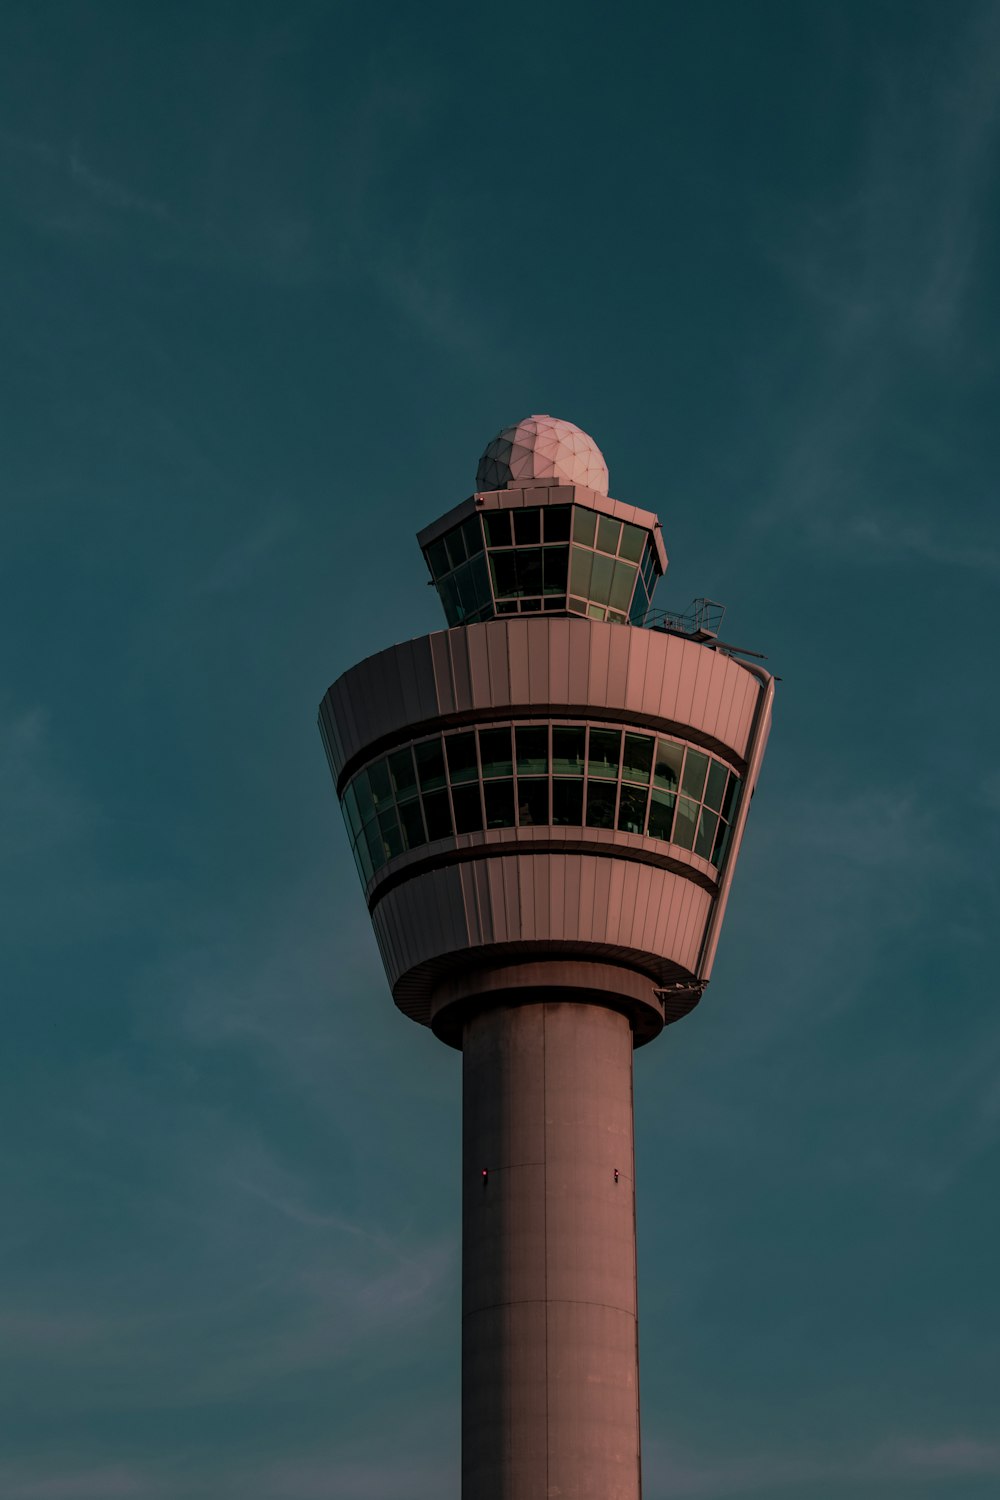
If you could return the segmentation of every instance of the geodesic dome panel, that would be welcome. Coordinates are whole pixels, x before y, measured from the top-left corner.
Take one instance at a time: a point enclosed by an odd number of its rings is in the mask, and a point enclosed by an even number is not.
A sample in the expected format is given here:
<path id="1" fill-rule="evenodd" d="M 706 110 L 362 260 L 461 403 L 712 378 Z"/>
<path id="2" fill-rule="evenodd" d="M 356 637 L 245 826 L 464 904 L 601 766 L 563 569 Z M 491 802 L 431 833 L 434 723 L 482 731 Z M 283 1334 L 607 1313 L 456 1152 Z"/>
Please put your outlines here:
<path id="1" fill-rule="evenodd" d="M 498 490 L 535 482 L 584 486 L 604 495 L 608 494 L 609 481 L 608 470 L 602 454 L 592 438 L 572 423 L 546 415 L 534 415 L 502 430 L 487 446 L 479 462 L 476 479 L 477 490 Z"/>

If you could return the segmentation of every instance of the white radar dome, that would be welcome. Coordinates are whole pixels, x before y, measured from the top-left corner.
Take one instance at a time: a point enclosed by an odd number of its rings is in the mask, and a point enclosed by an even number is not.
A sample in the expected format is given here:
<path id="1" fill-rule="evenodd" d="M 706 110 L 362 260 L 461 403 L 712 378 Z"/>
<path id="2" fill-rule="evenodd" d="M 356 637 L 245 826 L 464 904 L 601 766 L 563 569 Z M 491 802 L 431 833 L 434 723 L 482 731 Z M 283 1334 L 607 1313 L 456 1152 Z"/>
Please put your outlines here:
<path id="1" fill-rule="evenodd" d="M 602 454 L 592 438 L 572 423 L 545 415 L 534 415 L 500 431 L 487 446 L 479 462 L 476 479 L 477 490 L 496 490 L 534 483 L 580 485 L 607 496 L 609 484 L 608 469 Z"/>

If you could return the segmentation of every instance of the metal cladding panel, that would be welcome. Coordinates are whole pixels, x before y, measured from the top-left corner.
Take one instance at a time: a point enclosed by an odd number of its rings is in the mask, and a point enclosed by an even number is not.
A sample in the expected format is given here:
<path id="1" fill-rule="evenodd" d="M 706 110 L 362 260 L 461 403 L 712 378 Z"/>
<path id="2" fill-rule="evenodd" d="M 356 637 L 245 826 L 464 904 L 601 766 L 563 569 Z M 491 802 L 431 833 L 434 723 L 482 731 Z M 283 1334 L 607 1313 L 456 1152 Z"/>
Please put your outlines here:
<path id="1" fill-rule="evenodd" d="M 493 621 L 436 633 L 377 654 L 350 670 L 329 689 L 323 710 L 328 739 L 339 768 L 363 758 L 367 747 L 425 732 L 423 726 L 461 717 L 549 710 L 554 714 L 640 717 L 707 737 L 729 748 L 738 759 L 745 758 L 761 685 L 742 664 L 708 647 L 658 632 L 576 618 L 538 617 Z"/>
<path id="2" fill-rule="evenodd" d="M 639 965 L 653 976 L 681 970 L 693 975 L 712 899 L 707 890 L 670 871 L 579 853 L 497 855 L 423 871 L 389 890 L 376 906 L 372 918 L 391 988 L 418 967 L 447 959 L 470 959 L 472 950 L 498 945 L 579 944 L 602 949 L 625 964 Z"/>

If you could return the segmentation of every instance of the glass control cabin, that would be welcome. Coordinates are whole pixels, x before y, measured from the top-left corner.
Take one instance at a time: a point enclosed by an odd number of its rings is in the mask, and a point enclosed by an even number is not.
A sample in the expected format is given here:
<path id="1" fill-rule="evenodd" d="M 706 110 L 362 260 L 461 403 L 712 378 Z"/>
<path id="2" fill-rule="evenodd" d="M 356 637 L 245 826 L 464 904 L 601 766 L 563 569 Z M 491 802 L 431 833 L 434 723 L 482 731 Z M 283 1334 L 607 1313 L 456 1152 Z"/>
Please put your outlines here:
<path id="1" fill-rule="evenodd" d="M 644 624 L 655 585 L 665 570 L 666 558 L 655 515 L 573 487 L 559 487 L 570 500 L 532 504 L 532 489 L 499 491 L 475 496 L 420 534 L 419 540 L 450 627 L 516 614 L 571 613 L 605 622 Z M 541 488 L 538 499 L 553 494 Z"/>

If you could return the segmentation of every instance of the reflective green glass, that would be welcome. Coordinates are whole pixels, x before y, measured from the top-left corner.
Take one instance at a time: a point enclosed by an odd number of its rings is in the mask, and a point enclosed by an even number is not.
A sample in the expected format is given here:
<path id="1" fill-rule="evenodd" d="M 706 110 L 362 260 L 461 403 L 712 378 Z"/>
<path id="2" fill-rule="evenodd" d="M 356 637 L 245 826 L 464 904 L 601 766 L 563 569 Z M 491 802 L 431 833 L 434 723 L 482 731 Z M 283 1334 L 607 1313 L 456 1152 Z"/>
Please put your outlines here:
<path id="1" fill-rule="evenodd" d="M 583 826 L 583 780 L 563 780 L 555 779 L 552 786 L 552 824 L 563 826 Z"/>
<path id="2" fill-rule="evenodd" d="M 440 538 L 428 544 L 425 553 L 432 575 L 436 580 L 441 578 L 449 569 L 449 562 L 445 546 L 444 540 Z"/>
<path id="3" fill-rule="evenodd" d="M 515 818 L 513 780 L 501 780 L 492 782 L 485 782 L 483 786 L 486 828 L 514 827 Z"/>
<path id="4" fill-rule="evenodd" d="M 537 826 L 549 824 L 549 783 L 547 778 L 529 779 L 519 778 L 517 784 L 518 822 L 520 826 Z"/>
<path id="5" fill-rule="evenodd" d="M 479 730 L 480 756 L 484 778 L 513 775 L 511 730 L 509 727 Z"/>
<path id="6" fill-rule="evenodd" d="M 612 608 L 622 612 L 627 611 L 630 605 L 635 584 L 637 571 L 635 567 L 628 563 L 617 561 L 614 566 L 610 595 L 610 604 Z"/>
<path id="7" fill-rule="evenodd" d="M 618 830 L 640 834 L 644 831 L 647 795 L 647 788 L 641 787 L 622 785 L 618 815 Z"/>
<path id="8" fill-rule="evenodd" d="M 352 839 L 355 839 L 362 826 L 363 822 L 358 806 L 356 793 L 353 782 L 348 784 L 344 794 L 343 805 L 345 816 Z"/>
<path id="9" fill-rule="evenodd" d="M 617 788 L 614 784 L 594 782 L 588 782 L 586 821 L 587 826 L 602 828 L 613 828 Z"/>
<path id="10" fill-rule="evenodd" d="M 656 761 L 654 771 L 654 784 L 667 791 L 676 791 L 678 786 L 683 755 L 683 746 L 660 738 L 657 743 Z"/>
<path id="11" fill-rule="evenodd" d="M 543 513 L 544 539 L 547 543 L 552 542 L 568 542 L 570 538 L 571 506 L 550 506 L 545 508 Z"/>
<path id="12" fill-rule="evenodd" d="M 708 860 L 714 846 L 715 837 L 719 821 L 717 814 L 705 808 L 702 811 L 700 823 L 694 848 L 694 852 Z"/>
<path id="13" fill-rule="evenodd" d="M 391 754 L 388 758 L 388 765 L 394 794 L 398 802 L 416 797 L 416 778 L 411 749 L 407 747 Z"/>
<path id="14" fill-rule="evenodd" d="M 486 560 L 481 552 L 470 561 L 469 568 L 475 602 L 475 609 L 480 610 L 492 604 L 492 598 Z"/>
<path id="15" fill-rule="evenodd" d="M 451 814 L 447 793 L 443 791 L 425 792 L 422 797 L 423 808 L 429 841 L 449 836 L 452 831 Z"/>
<path id="16" fill-rule="evenodd" d="M 676 798 L 674 793 L 659 790 L 654 786 L 651 795 L 648 823 L 648 836 L 670 841 Z"/>
<path id="17" fill-rule="evenodd" d="M 587 614 L 589 618 L 599 621 L 604 621 L 606 612 L 602 605 L 592 604 L 587 607 Z"/>
<path id="18" fill-rule="evenodd" d="M 655 740 L 650 736 L 626 733 L 624 747 L 622 774 L 624 780 L 649 783 Z"/>
<path id="19" fill-rule="evenodd" d="M 483 551 L 483 539 L 480 518 L 477 514 L 468 518 L 462 525 L 462 532 L 464 544 L 468 555 L 472 557 Z"/>
<path id="20" fill-rule="evenodd" d="M 609 779 L 617 779 L 622 738 L 621 731 L 590 728 L 589 736 L 588 772 L 590 776 Z"/>
<path id="21" fill-rule="evenodd" d="M 423 791 L 430 791 L 443 787 L 445 783 L 444 758 L 440 738 L 436 738 L 414 745 L 414 753 L 420 786 Z"/>
<path id="22" fill-rule="evenodd" d="M 693 845 L 697 828 L 699 809 L 699 805 L 687 797 L 681 796 L 678 800 L 678 805 L 672 842 L 690 850 Z"/>
<path id="23" fill-rule="evenodd" d="M 686 754 L 682 783 L 682 791 L 693 798 L 700 800 L 704 789 L 709 757 L 688 747 Z"/>
<path id="24" fill-rule="evenodd" d="M 638 563 L 641 557 L 647 534 L 643 529 L 628 523 L 624 523 L 619 550 L 619 556 L 633 562 Z"/>
<path id="25" fill-rule="evenodd" d="M 517 759 L 517 767 L 519 774 L 545 774 L 548 770 L 548 726 L 518 726 L 515 731 Z"/>
<path id="26" fill-rule="evenodd" d="M 549 594 L 565 594 L 567 587 L 568 559 L 569 551 L 568 547 L 548 547 L 543 550 L 543 571 L 544 593 Z"/>
<path id="27" fill-rule="evenodd" d="M 584 726 L 553 726 L 552 735 L 553 773 L 557 776 L 573 776 L 582 777 L 584 771 L 585 739 L 586 732 Z"/>
<path id="28" fill-rule="evenodd" d="M 575 546 L 571 550 L 570 588 L 572 592 L 585 598 L 589 595 L 594 553 Z"/>
<path id="29" fill-rule="evenodd" d="M 515 555 L 517 560 L 518 593 L 521 597 L 536 596 L 542 594 L 542 554 L 539 548 L 530 548 L 516 551 Z"/>
<path id="30" fill-rule="evenodd" d="M 574 508 L 573 533 L 573 540 L 584 544 L 593 548 L 596 532 L 597 516 L 594 511 L 578 506 Z"/>
<path id="31" fill-rule="evenodd" d="M 444 541 L 451 569 L 458 568 L 466 559 L 466 550 L 461 527 L 455 527 L 444 535 Z"/>
<path id="32" fill-rule="evenodd" d="M 490 565 L 495 595 L 498 599 L 516 597 L 518 590 L 518 573 L 516 555 L 513 551 L 490 553 Z"/>
<path id="33" fill-rule="evenodd" d="M 477 785 L 456 787 L 452 791 L 456 833 L 460 834 L 481 831 L 483 824 L 479 789 Z"/>
<path id="34" fill-rule="evenodd" d="M 734 773 L 730 774 L 722 804 L 721 813 L 723 818 L 731 824 L 734 819 L 738 805 L 741 783 L 739 778 Z"/>
<path id="35" fill-rule="evenodd" d="M 378 823 L 387 859 L 395 857 L 403 852 L 403 841 L 396 810 L 393 806 L 379 813 Z"/>
<path id="36" fill-rule="evenodd" d="M 463 733 L 445 736 L 445 743 L 450 779 L 452 784 L 460 783 L 474 780 L 478 778 L 475 731 L 468 731 Z"/>
<path id="37" fill-rule="evenodd" d="M 625 614 L 609 609 L 607 613 L 607 621 L 614 623 L 623 624 L 627 623 Z"/>
<path id="38" fill-rule="evenodd" d="M 704 799 L 706 806 L 717 812 L 721 807 L 728 774 L 727 769 L 719 762 L 713 759 L 710 764 L 704 795 Z"/>
<path id="39" fill-rule="evenodd" d="M 720 819 L 718 825 L 715 843 L 711 857 L 712 861 L 718 868 L 722 867 L 729 844 L 731 835 L 731 827 Z"/>
<path id="40" fill-rule="evenodd" d="M 355 843 L 355 858 L 361 870 L 363 880 L 367 883 L 371 878 L 374 872 L 373 864 L 364 833 L 362 833 Z"/>
<path id="41" fill-rule="evenodd" d="M 582 599 L 570 597 L 567 602 L 567 608 L 571 611 L 580 614 L 586 614 L 587 610 L 587 603 Z"/>
<path id="42" fill-rule="evenodd" d="M 538 544 L 541 539 L 541 515 L 540 508 L 533 508 L 512 511 L 515 545 L 527 545 Z"/>
<path id="43" fill-rule="evenodd" d="M 380 809 L 392 801 L 392 793 L 387 761 L 382 759 L 367 767 L 367 774 L 375 807 Z"/>
<path id="44" fill-rule="evenodd" d="M 593 556 L 593 565 L 590 588 L 590 598 L 596 603 L 608 606 L 615 564 L 612 558 L 596 552 Z"/>
<path id="45" fill-rule="evenodd" d="M 374 815 L 375 809 L 374 803 L 369 786 L 366 772 L 362 771 L 353 780 L 353 784 L 357 798 L 359 812 L 362 823 L 368 823 Z"/>
<path id="46" fill-rule="evenodd" d="M 614 556 L 617 552 L 619 538 L 623 523 L 609 516 L 601 515 L 598 522 L 596 546 L 600 551 Z"/>
<path id="47" fill-rule="evenodd" d="M 487 543 L 490 547 L 511 546 L 510 512 L 506 510 L 486 511 L 482 516 Z"/>
<path id="48" fill-rule="evenodd" d="M 419 801 L 406 802 L 399 807 L 399 817 L 406 849 L 412 849 L 421 845 L 426 841 L 426 836 Z"/>
<path id="49" fill-rule="evenodd" d="M 372 866 L 375 871 L 381 868 L 386 861 L 386 855 L 377 818 L 366 823 L 364 830 L 363 837 L 366 843 Z"/>

